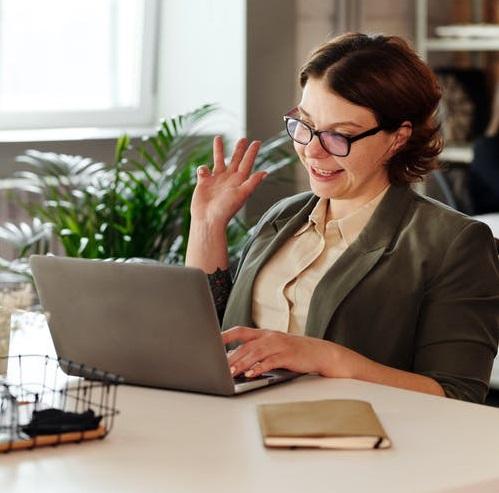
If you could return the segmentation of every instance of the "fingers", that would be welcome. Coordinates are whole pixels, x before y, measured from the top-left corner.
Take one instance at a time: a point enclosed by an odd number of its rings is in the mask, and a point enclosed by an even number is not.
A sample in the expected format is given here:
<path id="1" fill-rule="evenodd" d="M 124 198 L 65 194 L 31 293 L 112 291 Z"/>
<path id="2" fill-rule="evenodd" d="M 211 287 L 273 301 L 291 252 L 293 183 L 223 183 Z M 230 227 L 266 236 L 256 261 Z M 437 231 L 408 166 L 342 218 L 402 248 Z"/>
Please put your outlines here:
<path id="1" fill-rule="evenodd" d="M 249 146 L 246 151 L 239 165 L 237 170 L 243 174 L 243 176 L 247 176 L 250 172 L 254 164 L 257 155 L 261 145 L 261 141 L 253 141 Z"/>
<path id="2" fill-rule="evenodd" d="M 257 339 L 243 344 L 237 347 L 231 354 L 227 354 L 228 358 L 228 363 L 230 367 L 236 367 L 242 370 L 249 368 L 257 362 L 260 361 L 274 352 L 272 349 L 269 350 L 268 346 L 263 344 Z"/>
<path id="3" fill-rule="evenodd" d="M 246 342 L 251 340 L 256 339 L 264 335 L 264 331 L 260 329 L 249 328 L 247 327 L 236 326 L 232 328 L 221 333 L 224 345 L 229 344 L 233 342 Z"/>
<path id="4" fill-rule="evenodd" d="M 265 178 L 269 174 L 266 172 L 257 172 L 250 176 L 240 187 L 246 196 L 249 197 L 254 191 L 257 187 Z"/>
<path id="5" fill-rule="evenodd" d="M 257 363 L 244 373 L 246 377 L 257 377 L 265 373 L 285 366 L 281 359 L 280 355 L 272 355 L 262 361 Z"/>
<path id="6" fill-rule="evenodd" d="M 251 342 L 239 347 L 228 359 L 228 362 L 232 376 L 236 376 L 243 372 L 248 377 L 255 376 L 265 372 L 282 366 L 283 355 L 280 349 L 276 347 L 272 348 L 267 346 L 263 347 L 259 340 L 254 346 L 250 347 Z"/>
<path id="7" fill-rule="evenodd" d="M 201 165 L 196 168 L 196 169 L 198 180 L 199 181 L 206 177 L 211 175 L 211 173 L 208 166 L 206 165 Z"/>
<path id="8" fill-rule="evenodd" d="M 224 171 L 225 169 L 224 147 L 223 140 L 221 136 L 215 136 L 213 143 L 213 154 L 214 162 L 213 173 L 216 174 Z"/>
<path id="9" fill-rule="evenodd" d="M 263 368 L 269 368 L 269 362 L 275 361 L 275 356 L 284 350 L 283 343 L 282 334 L 274 331 L 270 331 L 262 329 L 253 329 L 245 327 L 235 327 L 223 333 L 224 342 L 228 341 L 233 342 L 237 341 L 242 344 L 227 354 L 229 367 L 232 375 L 235 376 L 244 372 L 246 376 L 261 374 L 260 367 L 263 363 Z M 248 374 L 251 369 L 252 373 Z"/>
<path id="10" fill-rule="evenodd" d="M 253 329 L 237 326 L 223 333 L 225 341 L 238 341 L 242 344 L 227 355 L 228 364 L 232 375 L 238 375 L 243 372 L 246 377 L 254 377 L 278 368 L 283 368 L 301 373 L 316 373 L 326 376 L 343 376 L 353 374 L 352 366 L 359 364 L 353 357 L 356 353 L 332 342 L 309 337 L 294 335 L 275 330 L 263 329 Z M 338 372 L 336 368 L 340 357 L 345 371 Z M 348 358 L 341 354 L 348 351 Z M 350 363 L 343 363 L 350 358 Z"/>
<path id="11" fill-rule="evenodd" d="M 236 144 L 229 166 L 233 171 L 237 171 L 239 164 L 243 158 L 245 153 L 248 148 L 248 139 L 244 138 L 240 138 Z"/>
<path id="12" fill-rule="evenodd" d="M 261 145 L 261 141 L 254 141 L 248 146 L 248 139 L 242 138 L 237 141 L 237 142 L 230 162 L 226 169 L 225 162 L 223 140 L 221 136 L 215 136 L 213 143 L 213 157 L 214 161 L 213 174 L 215 175 L 223 172 L 227 169 L 233 172 L 240 172 L 244 176 L 248 176 L 252 168 Z"/>

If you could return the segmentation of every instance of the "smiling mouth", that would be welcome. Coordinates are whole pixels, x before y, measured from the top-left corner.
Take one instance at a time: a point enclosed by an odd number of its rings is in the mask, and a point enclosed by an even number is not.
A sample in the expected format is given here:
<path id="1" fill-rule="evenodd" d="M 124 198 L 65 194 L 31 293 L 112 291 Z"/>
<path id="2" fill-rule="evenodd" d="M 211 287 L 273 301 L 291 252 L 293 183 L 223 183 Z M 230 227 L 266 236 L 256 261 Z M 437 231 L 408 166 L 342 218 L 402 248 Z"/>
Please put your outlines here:
<path id="1" fill-rule="evenodd" d="M 341 168 L 336 170 L 325 170 L 314 166 L 310 166 L 311 169 L 313 173 L 319 176 L 328 177 L 333 176 L 340 173 L 345 170 Z"/>

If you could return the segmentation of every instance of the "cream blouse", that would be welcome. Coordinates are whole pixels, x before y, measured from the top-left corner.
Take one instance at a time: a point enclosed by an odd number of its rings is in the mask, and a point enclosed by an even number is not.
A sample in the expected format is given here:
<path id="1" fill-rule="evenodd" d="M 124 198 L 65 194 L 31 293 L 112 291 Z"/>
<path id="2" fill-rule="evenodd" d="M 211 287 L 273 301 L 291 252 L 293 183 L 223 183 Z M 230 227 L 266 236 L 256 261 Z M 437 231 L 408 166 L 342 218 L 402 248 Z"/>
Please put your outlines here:
<path id="1" fill-rule="evenodd" d="M 369 220 L 388 189 L 388 187 L 370 201 L 349 215 L 340 219 L 327 219 L 331 216 L 332 199 L 320 199 L 310 214 L 309 219 L 270 259 L 258 273 L 253 288 L 252 317 L 257 327 L 278 330 L 295 334 L 304 334 L 310 301 L 316 286 L 327 271 L 357 237 Z"/>

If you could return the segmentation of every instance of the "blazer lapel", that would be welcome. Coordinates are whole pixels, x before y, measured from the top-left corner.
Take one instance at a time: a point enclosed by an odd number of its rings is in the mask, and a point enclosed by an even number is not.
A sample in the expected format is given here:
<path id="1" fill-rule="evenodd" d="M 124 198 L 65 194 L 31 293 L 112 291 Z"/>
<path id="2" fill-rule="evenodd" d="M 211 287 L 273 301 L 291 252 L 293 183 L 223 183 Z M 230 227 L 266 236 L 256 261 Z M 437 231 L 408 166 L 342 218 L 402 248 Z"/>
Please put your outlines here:
<path id="1" fill-rule="evenodd" d="M 349 293 L 367 274 L 376 264 L 385 251 L 386 247 L 381 247 L 369 252 L 362 252 L 357 245 L 352 244 L 335 263 L 318 284 L 312 296 L 309 308 L 305 330 L 306 335 L 319 338 L 323 338 L 335 311 Z"/>
<path id="2" fill-rule="evenodd" d="M 374 267 L 389 246 L 397 232 L 401 221 L 413 196 L 413 192 L 407 187 L 399 187 L 391 186 L 361 234 L 327 272 L 317 286 L 311 300 L 305 331 L 306 335 L 323 338 L 336 309 L 350 292 Z M 230 295 L 222 325 L 222 331 L 236 325 L 255 326 L 252 317 L 252 291 L 255 278 L 262 266 L 298 228 L 302 224 L 308 220 L 308 216 L 318 201 L 318 197 L 313 195 L 298 213 L 289 214 L 263 225 L 238 269 L 242 274 L 238 276 Z"/>
<path id="3" fill-rule="evenodd" d="M 359 236 L 327 272 L 316 287 L 311 300 L 305 330 L 306 335 L 319 338 L 323 338 L 333 316 L 339 305 L 351 291 L 374 267 L 391 243 L 399 228 L 400 223 L 411 201 L 412 193 L 408 187 L 399 187 L 391 186 L 366 226 Z"/>
<path id="4" fill-rule="evenodd" d="M 252 293 L 254 281 L 260 269 L 277 250 L 304 222 L 308 221 L 308 217 L 318 200 L 317 196 L 313 195 L 297 213 L 283 216 L 278 219 L 264 224 L 253 242 L 238 271 L 243 273 L 237 277 L 228 301 L 222 325 L 222 331 L 236 325 L 255 326 L 252 317 Z"/>

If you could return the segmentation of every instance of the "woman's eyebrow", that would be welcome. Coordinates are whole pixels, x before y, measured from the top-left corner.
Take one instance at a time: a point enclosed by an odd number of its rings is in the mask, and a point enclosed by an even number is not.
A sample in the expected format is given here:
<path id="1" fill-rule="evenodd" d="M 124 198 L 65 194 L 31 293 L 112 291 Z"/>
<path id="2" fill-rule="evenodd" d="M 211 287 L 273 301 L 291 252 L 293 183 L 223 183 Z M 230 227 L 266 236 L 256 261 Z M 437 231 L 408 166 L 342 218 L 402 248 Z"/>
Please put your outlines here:
<path id="1" fill-rule="evenodd" d="M 358 128 L 363 128 L 363 126 L 355 122 L 351 121 L 344 121 L 340 122 L 336 122 L 332 124 L 327 126 L 326 130 L 328 130 L 335 127 L 342 126 L 350 126 Z M 297 110 L 305 116 L 310 119 L 311 119 L 311 117 L 309 113 L 304 110 L 301 106 L 297 106 Z"/>

